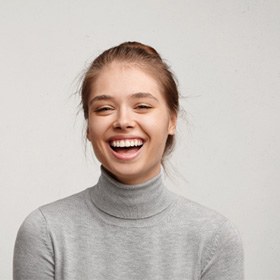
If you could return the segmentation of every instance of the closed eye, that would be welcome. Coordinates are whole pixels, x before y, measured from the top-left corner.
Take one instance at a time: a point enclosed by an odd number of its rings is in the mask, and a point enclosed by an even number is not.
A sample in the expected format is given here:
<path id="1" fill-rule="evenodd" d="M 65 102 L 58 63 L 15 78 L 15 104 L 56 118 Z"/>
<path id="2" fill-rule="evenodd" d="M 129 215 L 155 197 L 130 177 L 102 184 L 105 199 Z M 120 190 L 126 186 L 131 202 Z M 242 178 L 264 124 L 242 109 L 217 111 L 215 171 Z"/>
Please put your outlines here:
<path id="1" fill-rule="evenodd" d="M 152 109 L 152 106 L 147 104 L 139 104 L 137 105 L 136 105 L 135 109 L 144 110 Z"/>
<path id="2" fill-rule="evenodd" d="M 98 112 L 96 113 L 101 112 L 107 112 L 113 110 L 114 108 L 110 106 L 101 106 L 103 107 L 98 107 L 94 109 L 94 112 Z"/>

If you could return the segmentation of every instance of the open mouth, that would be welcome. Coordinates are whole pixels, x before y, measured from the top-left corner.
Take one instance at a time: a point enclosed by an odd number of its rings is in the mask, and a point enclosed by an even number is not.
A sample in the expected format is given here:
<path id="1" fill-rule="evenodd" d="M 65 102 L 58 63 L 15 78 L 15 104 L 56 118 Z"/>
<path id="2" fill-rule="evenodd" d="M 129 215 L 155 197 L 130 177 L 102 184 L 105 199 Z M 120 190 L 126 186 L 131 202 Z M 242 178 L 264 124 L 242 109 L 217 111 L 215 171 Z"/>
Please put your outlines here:
<path id="1" fill-rule="evenodd" d="M 114 140 L 109 142 L 111 149 L 117 153 L 124 154 L 132 154 L 138 151 L 144 145 L 144 141 L 141 139 L 124 139 L 120 140 Z"/>

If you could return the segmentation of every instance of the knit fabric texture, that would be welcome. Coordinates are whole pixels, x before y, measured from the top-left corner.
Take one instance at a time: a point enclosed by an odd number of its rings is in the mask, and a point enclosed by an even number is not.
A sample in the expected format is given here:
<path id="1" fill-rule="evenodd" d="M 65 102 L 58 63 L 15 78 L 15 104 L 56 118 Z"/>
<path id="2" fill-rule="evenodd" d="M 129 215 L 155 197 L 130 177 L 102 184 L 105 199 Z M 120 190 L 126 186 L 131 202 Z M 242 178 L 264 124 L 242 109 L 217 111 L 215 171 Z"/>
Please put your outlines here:
<path id="1" fill-rule="evenodd" d="M 27 217 L 19 229 L 14 250 L 14 280 L 108 280 L 112 279 L 125 280 L 182 280 L 186 279 L 221 280 L 243 280 L 243 250 L 239 234 L 235 227 L 224 216 L 197 203 L 191 201 L 168 190 L 165 185 L 162 173 L 148 182 L 138 185 L 126 185 L 119 183 L 101 167 L 101 175 L 97 184 L 93 187 L 71 196 L 38 208 Z"/>

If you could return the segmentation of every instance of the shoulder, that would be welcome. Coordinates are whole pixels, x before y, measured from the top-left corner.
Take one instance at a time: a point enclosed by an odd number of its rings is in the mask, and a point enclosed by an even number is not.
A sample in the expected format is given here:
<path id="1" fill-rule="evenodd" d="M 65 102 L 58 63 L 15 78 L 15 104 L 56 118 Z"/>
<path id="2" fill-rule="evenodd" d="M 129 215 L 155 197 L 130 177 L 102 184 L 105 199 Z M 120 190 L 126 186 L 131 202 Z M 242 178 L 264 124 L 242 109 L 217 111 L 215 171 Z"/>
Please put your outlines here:
<path id="1" fill-rule="evenodd" d="M 240 235 L 239 231 L 235 225 L 226 217 L 220 213 L 215 210 L 202 205 L 198 203 L 188 199 L 182 196 L 178 196 L 177 205 L 176 209 L 174 213 L 174 218 L 182 227 L 190 232 L 195 236 L 201 240 L 209 244 L 213 242 L 219 241 L 219 243 L 224 242 L 224 240 L 231 240 L 235 242 L 240 243 Z"/>
<path id="2" fill-rule="evenodd" d="M 46 237 L 46 231 L 47 233 L 46 226 L 46 222 L 42 214 L 39 209 L 37 209 L 33 211 L 25 218 L 18 231 L 17 238 L 17 240 L 21 240 L 24 243 L 31 243 L 39 236 L 43 244 Z"/>
<path id="3" fill-rule="evenodd" d="M 46 217 L 48 217 L 54 215 L 59 217 L 63 217 L 70 216 L 75 213 L 82 211 L 86 208 L 86 202 L 89 197 L 89 189 L 85 189 L 85 190 L 67 197 L 52 202 L 39 207 L 38 210 Z"/>
<path id="4" fill-rule="evenodd" d="M 201 261 L 202 267 L 205 271 L 215 263 L 228 261 L 230 265 L 237 262 L 241 274 L 242 269 L 243 255 L 243 248 L 239 230 L 237 228 L 228 218 L 216 211 L 179 195 L 176 210 L 176 218 L 180 223 L 184 231 L 188 233 L 189 236 L 194 243 L 199 244 L 199 249 L 201 256 Z"/>
<path id="5" fill-rule="evenodd" d="M 227 218 L 223 215 L 217 211 L 208 207 L 204 206 L 201 204 L 197 202 L 191 200 L 185 197 L 177 195 L 177 199 L 176 216 L 183 222 L 192 224 L 198 226 L 206 226 L 222 224 L 227 221 Z"/>
<path id="6" fill-rule="evenodd" d="M 54 251 L 52 245 L 52 244 L 48 230 L 46 221 L 39 209 L 37 209 L 29 214 L 20 227 L 18 231 L 15 243 L 14 250 L 14 273 L 18 278 L 20 274 L 21 275 L 25 275 L 32 264 L 34 273 L 37 268 L 42 264 L 47 261 L 50 272 L 53 262 Z"/>
<path id="7" fill-rule="evenodd" d="M 29 236 L 41 234 L 45 235 L 52 229 L 63 227 L 64 224 L 69 226 L 77 221 L 79 221 L 79 217 L 83 216 L 88 209 L 87 202 L 89 195 L 88 196 L 89 188 L 80 192 L 64 198 L 44 205 L 31 212 L 26 218 L 22 224 L 19 230 L 19 234 Z"/>

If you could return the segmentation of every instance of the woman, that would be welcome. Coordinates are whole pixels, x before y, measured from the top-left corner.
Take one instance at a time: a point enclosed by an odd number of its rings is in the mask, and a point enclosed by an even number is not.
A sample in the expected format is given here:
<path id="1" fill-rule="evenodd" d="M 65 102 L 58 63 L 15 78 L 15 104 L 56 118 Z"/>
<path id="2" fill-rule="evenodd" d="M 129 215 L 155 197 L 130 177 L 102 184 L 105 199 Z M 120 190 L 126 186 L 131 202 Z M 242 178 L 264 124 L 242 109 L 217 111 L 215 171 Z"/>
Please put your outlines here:
<path id="1" fill-rule="evenodd" d="M 243 279 L 243 266 L 242 245 L 237 231 L 224 216 L 168 191 L 163 181 L 162 163 L 164 157 L 172 150 L 179 106 L 177 86 L 168 67 L 153 48 L 136 42 L 127 42 L 106 51 L 95 59 L 85 75 L 81 90 L 82 103 L 87 126 L 87 138 L 92 144 L 95 154 L 101 165 L 101 176 L 95 186 L 72 196 L 41 207 L 29 215 L 19 230 L 15 246 L 14 259 L 14 280 L 31 279 L 65 279 L 69 280 L 86 279 L 181 279 Z"/>

